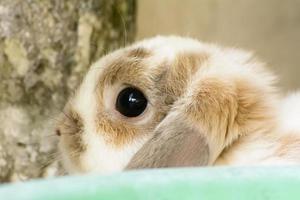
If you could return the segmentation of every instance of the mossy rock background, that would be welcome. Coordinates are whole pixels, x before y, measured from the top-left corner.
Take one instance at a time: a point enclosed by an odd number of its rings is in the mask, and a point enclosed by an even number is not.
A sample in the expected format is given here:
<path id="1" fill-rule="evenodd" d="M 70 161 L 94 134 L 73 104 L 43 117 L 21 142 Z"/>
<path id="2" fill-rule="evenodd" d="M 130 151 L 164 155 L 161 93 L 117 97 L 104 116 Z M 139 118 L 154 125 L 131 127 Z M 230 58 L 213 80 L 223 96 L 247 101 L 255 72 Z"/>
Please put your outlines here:
<path id="1" fill-rule="evenodd" d="M 133 40 L 135 32 L 135 18 L 136 2 L 132 0 L 87 0 L 83 1 L 77 0 L 62 1 L 58 0 L 0 0 L 0 7 L 0 182 L 5 182 L 23 180 L 40 177 L 57 175 L 63 172 L 59 163 L 59 159 L 56 155 L 56 141 L 53 131 L 53 127 L 57 113 L 61 110 L 68 97 L 76 88 L 90 64 L 106 53 L 129 43 Z"/>

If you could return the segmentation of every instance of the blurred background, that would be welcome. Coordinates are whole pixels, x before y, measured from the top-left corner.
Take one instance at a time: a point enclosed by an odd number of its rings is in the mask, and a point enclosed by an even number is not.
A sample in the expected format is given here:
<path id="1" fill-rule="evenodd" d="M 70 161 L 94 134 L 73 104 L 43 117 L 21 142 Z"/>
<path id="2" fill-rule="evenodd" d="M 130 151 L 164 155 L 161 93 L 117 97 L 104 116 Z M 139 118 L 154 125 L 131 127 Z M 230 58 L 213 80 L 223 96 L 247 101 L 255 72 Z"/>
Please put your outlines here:
<path id="1" fill-rule="evenodd" d="M 190 36 L 208 42 L 212 42 L 227 46 L 237 47 L 252 51 L 263 61 L 267 63 L 279 76 L 281 80 L 280 85 L 286 90 L 293 90 L 300 87 L 300 0 L 234 0 L 187 0 L 183 1 L 179 0 L 139 0 L 137 12 L 137 40 L 153 36 L 159 34 L 177 34 L 185 36 Z"/>

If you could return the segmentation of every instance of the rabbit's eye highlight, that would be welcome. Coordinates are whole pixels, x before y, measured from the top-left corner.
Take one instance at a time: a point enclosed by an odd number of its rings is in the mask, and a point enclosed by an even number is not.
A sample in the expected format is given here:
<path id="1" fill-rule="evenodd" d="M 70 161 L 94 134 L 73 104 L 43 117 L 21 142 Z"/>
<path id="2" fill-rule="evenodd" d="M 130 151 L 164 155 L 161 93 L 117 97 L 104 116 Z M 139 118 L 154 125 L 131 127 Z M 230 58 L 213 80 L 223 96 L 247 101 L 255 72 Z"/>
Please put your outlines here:
<path id="1" fill-rule="evenodd" d="M 144 95 L 141 91 L 137 89 L 132 87 L 128 87 L 128 88 L 123 89 L 118 95 L 116 102 L 116 109 L 123 115 L 127 117 L 136 117 L 143 113 L 147 106 L 147 100 Z"/>

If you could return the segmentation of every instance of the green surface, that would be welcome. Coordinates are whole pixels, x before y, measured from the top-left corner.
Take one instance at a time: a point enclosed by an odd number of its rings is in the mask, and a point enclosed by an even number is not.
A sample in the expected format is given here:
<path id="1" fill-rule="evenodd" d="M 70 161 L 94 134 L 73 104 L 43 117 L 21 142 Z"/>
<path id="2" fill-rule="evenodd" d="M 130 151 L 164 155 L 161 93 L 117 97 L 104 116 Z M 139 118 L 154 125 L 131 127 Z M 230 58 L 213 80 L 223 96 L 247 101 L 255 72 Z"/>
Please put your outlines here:
<path id="1" fill-rule="evenodd" d="M 4 200 L 90 200 L 103 199 L 107 200 L 112 199 L 147 199 L 151 200 L 166 199 L 178 200 L 185 199 L 203 199 L 207 200 L 214 199 L 220 199 L 224 200 L 231 199 L 247 199 L 251 200 L 270 199 L 280 199 L 285 200 L 300 199 L 300 167 L 275 167 L 253 168 L 194 168 L 153 170 L 135 171 L 105 176 L 94 175 L 71 177 L 67 177 L 45 180 L 40 180 L 22 183 L 0 186 L 0 199 Z"/>

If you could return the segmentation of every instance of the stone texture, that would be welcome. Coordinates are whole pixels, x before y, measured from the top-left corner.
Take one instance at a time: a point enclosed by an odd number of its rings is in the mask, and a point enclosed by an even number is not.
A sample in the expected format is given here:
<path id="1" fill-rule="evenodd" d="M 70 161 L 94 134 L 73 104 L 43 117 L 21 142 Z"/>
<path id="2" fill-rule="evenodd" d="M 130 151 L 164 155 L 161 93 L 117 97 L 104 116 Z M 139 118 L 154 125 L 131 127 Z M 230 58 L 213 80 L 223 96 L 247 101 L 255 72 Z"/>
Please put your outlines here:
<path id="1" fill-rule="evenodd" d="M 0 0 L 0 7 L 0 182 L 26 180 L 32 178 L 57 175 L 64 172 L 60 166 L 58 157 L 56 153 L 56 138 L 53 131 L 56 116 L 63 106 L 67 98 L 77 86 L 91 63 L 107 52 L 131 42 L 135 32 L 135 0 L 114 0 L 110 1 L 104 0 L 70 0 L 66 1 L 58 0 Z"/>

